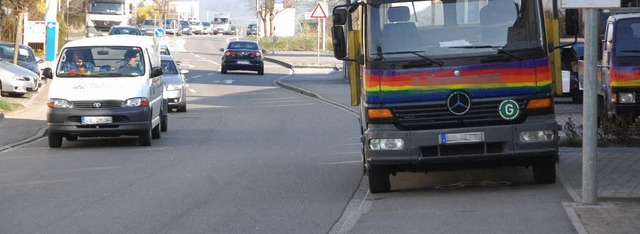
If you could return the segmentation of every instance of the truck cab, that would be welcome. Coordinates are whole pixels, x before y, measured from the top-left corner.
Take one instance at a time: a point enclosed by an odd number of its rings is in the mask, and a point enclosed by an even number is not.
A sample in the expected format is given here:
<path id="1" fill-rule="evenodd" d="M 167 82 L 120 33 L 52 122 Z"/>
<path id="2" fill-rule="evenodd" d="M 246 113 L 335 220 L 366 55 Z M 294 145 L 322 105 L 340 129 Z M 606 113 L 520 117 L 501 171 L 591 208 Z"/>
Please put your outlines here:
<path id="1" fill-rule="evenodd" d="M 133 3 L 128 3 L 128 0 L 85 0 L 83 6 L 86 13 L 86 37 L 102 36 L 107 35 L 112 26 L 129 25 L 133 25 L 133 20 L 135 8 Z"/>

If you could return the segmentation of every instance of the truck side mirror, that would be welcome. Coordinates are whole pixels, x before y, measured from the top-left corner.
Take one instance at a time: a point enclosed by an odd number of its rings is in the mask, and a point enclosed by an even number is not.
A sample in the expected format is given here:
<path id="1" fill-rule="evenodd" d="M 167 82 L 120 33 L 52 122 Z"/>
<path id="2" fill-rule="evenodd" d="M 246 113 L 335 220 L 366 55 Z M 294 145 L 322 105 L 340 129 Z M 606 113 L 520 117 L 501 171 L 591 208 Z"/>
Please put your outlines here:
<path id="1" fill-rule="evenodd" d="M 574 36 L 580 34 L 579 13 L 578 9 L 565 9 L 565 34 L 570 36 Z"/>
<path id="2" fill-rule="evenodd" d="M 344 27 L 335 25 L 333 26 L 332 27 L 333 43 L 334 51 L 334 57 L 340 60 L 344 60 L 347 55 L 347 51 L 346 44 L 347 43 L 344 31 Z"/>
<path id="3" fill-rule="evenodd" d="M 337 8 L 337 7 L 333 9 L 333 14 L 332 19 L 334 27 L 335 26 L 342 26 L 346 24 L 348 15 L 349 15 L 347 9 L 345 8 Z"/>

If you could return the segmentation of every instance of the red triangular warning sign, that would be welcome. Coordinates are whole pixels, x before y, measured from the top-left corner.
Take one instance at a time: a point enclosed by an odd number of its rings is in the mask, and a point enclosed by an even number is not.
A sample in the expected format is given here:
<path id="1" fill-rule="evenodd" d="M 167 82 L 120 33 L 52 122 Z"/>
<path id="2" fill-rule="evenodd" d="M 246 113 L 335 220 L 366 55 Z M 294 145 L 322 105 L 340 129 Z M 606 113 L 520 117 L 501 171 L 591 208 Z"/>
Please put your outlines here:
<path id="1" fill-rule="evenodd" d="M 310 17 L 311 18 L 327 18 L 327 15 L 324 10 L 321 4 L 319 3 L 318 2 L 312 13 Z"/>

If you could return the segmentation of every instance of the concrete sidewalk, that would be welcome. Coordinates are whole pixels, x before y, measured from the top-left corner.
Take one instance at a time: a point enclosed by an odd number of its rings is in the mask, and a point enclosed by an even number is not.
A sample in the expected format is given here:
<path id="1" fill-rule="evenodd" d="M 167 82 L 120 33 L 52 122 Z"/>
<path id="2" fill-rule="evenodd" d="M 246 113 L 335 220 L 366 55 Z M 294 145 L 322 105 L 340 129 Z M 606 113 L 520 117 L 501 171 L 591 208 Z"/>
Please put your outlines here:
<path id="1" fill-rule="evenodd" d="M 597 164 L 598 172 L 598 186 L 599 204 L 595 206 L 586 206 L 581 204 L 581 198 L 582 156 L 580 148 L 560 148 L 560 160 L 557 167 L 559 180 L 564 186 L 573 199 L 564 204 L 568 215 L 573 221 L 578 233 L 637 233 L 640 227 L 640 148 L 631 147 L 625 148 L 598 148 Z M 342 61 L 338 61 L 329 54 L 318 54 L 314 52 L 307 52 L 291 51 L 265 55 L 266 59 L 292 69 L 298 74 L 279 81 L 282 86 L 313 96 L 319 96 L 333 104 L 353 112 L 358 109 L 350 106 L 349 86 L 342 73 Z M 31 142 L 45 136 L 48 86 L 45 84 L 39 93 L 26 102 L 24 108 L 8 113 L 4 113 L 4 118 L 0 117 L 0 152 Z M 572 114 L 574 121 L 581 115 Z M 565 115 L 558 117 L 567 119 Z"/>

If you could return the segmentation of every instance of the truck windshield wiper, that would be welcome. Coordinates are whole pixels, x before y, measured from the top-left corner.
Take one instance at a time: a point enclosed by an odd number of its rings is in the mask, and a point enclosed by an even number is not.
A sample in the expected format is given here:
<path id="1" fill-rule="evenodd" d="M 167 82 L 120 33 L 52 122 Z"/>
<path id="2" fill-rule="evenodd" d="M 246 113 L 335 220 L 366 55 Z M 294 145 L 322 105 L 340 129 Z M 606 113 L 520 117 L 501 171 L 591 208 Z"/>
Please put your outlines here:
<path id="1" fill-rule="evenodd" d="M 510 56 L 511 57 L 521 61 L 523 59 L 501 48 L 495 46 L 487 45 L 472 45 L 470 46 L 453 46 L 448 48 L 466 48 L 473 49 L 490 48 L 495 50 L 499 52 Z"/>
<path id="2" fill-rule="evenodd" d="M 385 52 L 382 54 L 413 54 L 423 59 L 432 63 L 434 63 L 440 66 L 443 66 L 443 62 L 437 61 L 421 54 L 419 53 L 423 53 L 427 51 L 397 51 L 395 52 Z"/>
<path id="3" fill-rule="evenodd" d="M 636 53 L 640 53 L 640 50 L 622 50 L 619 52 L 625 52 Z"/>

